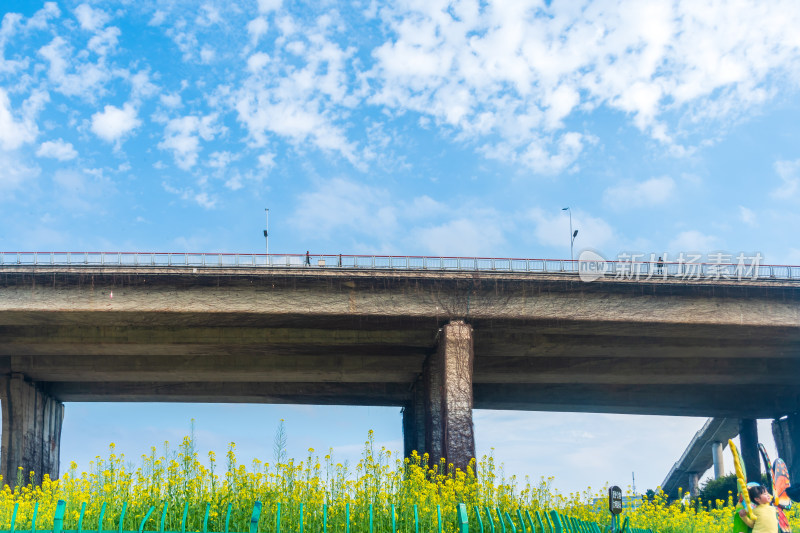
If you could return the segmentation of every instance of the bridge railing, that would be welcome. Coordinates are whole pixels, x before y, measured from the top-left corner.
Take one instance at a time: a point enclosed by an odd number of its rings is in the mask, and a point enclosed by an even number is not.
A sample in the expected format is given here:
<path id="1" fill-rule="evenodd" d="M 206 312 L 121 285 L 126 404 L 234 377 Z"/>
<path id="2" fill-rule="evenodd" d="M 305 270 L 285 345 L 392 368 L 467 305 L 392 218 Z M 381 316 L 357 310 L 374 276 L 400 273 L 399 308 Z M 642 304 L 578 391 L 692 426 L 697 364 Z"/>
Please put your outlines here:
<path id="1" fill-rule="evenodd" d="M 380 270 L 418 270 L 562 273 L 580 275 L 593 274 L 591 268 L 602 270 L 602 277 L 609 278 L 647 280 L 651 279 L 760 280 L 800 280 L 800 266 L 782 265 L 765 265 L 753 260 L 733 263 L 684 261 L 610 261 L 592 262 L 562 259 L 548 259 L 424 256 L 398 256 L 335 254 L 269 254 L 130 252 L 0 252 L 0 266 L 134 267 L 254 268 L 306 268 Z"/>

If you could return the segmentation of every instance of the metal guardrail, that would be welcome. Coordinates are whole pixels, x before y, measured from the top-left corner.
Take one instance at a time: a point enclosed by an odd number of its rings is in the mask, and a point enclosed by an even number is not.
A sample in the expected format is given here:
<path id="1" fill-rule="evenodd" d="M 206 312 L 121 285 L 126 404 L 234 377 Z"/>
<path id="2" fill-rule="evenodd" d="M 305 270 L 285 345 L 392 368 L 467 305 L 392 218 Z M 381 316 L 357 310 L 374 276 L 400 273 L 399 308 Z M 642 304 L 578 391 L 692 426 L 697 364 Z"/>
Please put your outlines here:
<path id="1" fill-rule="evenodd" d="M 488 507 L 481 509 L 475 504 L 472 514 L 464 503 L 456 504 L 455 515 L 455 532 L 460 533 L 470 533 L 470 524 L 474 533 L 496 532 L 496 526 L 504 533 L 597 533 L 654 533 L 650 530 L 630 528 L 627 515 L 620 528 L 613 520 L 610 526 L 603 526 L 597 522 L 583 520 L 560 513 L 555 510 L 540 512 L 517 509 L 513 516 L 509 511 L 502 512 L 498 507 L 492 510 Z M 81 505 L 76 530 L 64 529 L 67 504 L 64 500 L 58 500 L 53 516 L 52 529 L 38 529 L 36 522 L 40 502 L 35 502 L 30 527 L 30 533 L 82 533 L 86 531 L 125 533 L 157 533 L 153 530 L 146 531 L 145 527 L 156 509 L 151 505 L 139 523 L 138 531 L 122 529 L 128 502 L 123 502 L 117 528 L 109 530 L 103 527 L 107 503 L 103 501 L 96 530 L 82 527 L 87 506 L 85 501 Z M 256 501 L 249 521 L 249 533 L 259 533 L 259 522 L 263 522 L 261 501 Z M 156 516 L 153 521 L 159 524 L 158 533 L 178 533 L 178 531 L 165 531 L 165 523 L 169 505 L 164 504 L 159 522 Z M 388 510 L 391 524 L 391 533 L 399 532 L 398 514 L 393 503 Z M 271 523 L 269 529 L 275 533 L 281 533 L 281 503 L 277 501 L 274 527 Z M 9 530 L 0 530 L 0 533 L 16 533 L 16 524 L 19 502 L 14 505 Z M 187 533 L 187 519 L 190 505 L 186 502 L 183 509 L 180 533 Z M 419 533 L 421 528 L 417 505 L 413 505 L 413 532 Z M 206 503 L 202 533 L 209 533 L 209 514 L 212 504 Z M 322 533 L 328 533 L 327 504 L 322 504 Z M 437 504 L 437 532 L 442 533 L 444 529 L 441 507 Z M 232 505 L 228 503 L 223 533 L 230 533 L 229 527 Z M 349 532 L 351 523 L 350 503 L 346 502 L 345 531 Z M 369 533 L 376 533 L 373 518 L 373 504 L 369 504 Z M 299 533 L 304 531 L 303 504 L 299 503 Z M 484 526 L 483 512 L 487 522 Z M 357 528 L 362 531 L 367 528 Z"/>
<path id="2" fill-rule="evenodd" d="M 159 268 L 191 267 L 216 268 L 323 268 L 327 269 L 455 271 L 557 273 L 562 274 L 591 275 L 599 262 L 559 259 L 495 258 L 477 257 L 348 255 L 342 254 L 271 254 L 127 252 L 0 252 L 0 268 L 4 266 L 136 267 Z M 738 262 L 654 261 L 601 261 L 602 277 L 608 278 L 646 280 L 657 279 L 711 280 L 800 280 L 800 266 L 782 265 L 761 265 L 756 258 Z"/>

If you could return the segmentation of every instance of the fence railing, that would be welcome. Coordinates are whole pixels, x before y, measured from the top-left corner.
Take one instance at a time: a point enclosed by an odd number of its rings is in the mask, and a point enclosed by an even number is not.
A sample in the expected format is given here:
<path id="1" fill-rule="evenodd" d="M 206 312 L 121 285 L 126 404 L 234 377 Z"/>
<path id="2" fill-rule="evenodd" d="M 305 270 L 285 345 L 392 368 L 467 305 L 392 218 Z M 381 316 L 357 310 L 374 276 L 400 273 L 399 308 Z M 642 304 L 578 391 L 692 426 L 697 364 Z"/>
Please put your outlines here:
<path id="1" fill-rule="evenodd" d="M 341 254 L 276 254 L 113 252 L 0 252 L 0 268 L 10 266 L 128 267 L 171 268 L 179 267 L 208 268 L 293 268 L 426 271 L 459 271 L 572 274 L 581 276 L 644 280 L 658 279 L 713 280 L 735 279 L 740 280 L 800 280 L 800 266 L 759 264 L 758 256 L 735 262 L 661 261 L 593 261 L 558 259 L 497 258 L 477 257 L 349 255 Z"/>
<path id="2" fill-rule="evenodd" d="M 445 530 L 461 533 L 540 533 L 654 533 L 649 529 L 630 528 L 627 516 L 620 527 L 615 520 L 605 527 L 594 521 L 587 521 L 552 510 L 545 512 L 516 509 L 515 514 L 496 508 L 492 510 L 488 507 L 480 509 L 476 504 L 470 512 L 463 503 L 457 505 L 455 511 L 455 523 L 445 524 L 447 518 L 443 521 L 441 508 L 437 504 L 437 519 L 436 530 L 441 533 Z M 139 523 L 137 531 L 123 529 L 128 502 L 123 503 L 117 526 L 113 529 L 104 529 L 104 519 L 107 503 L 102 503 L 96 528 L 91 525 L 85 525 L 84 520 L 87 504 L 82 502 L 75 529 L 64 529 L 67 504 L 63 499 L 57 501 L 51 529 L 37 529 L 37 516 L 40 502 L 35 502 L 30 526 L 30 533 L 81 533 L 85 532 L 148 533 L 178 533 L 178 531 L 164 531 L 169 506 L 165 504 L 160 516 L 150 519 L 157 507 L 151 506 Z M 405 524 L 406 528 L 398 527 L 399 514 L 392 504 L 388 510 L 391 519 L 383 522 L 392 528 L 387 532 L 376 526 L 375 509 L 369 504 L 368 523 L 356 528 L 359 533 L 395 533 L 406 531 L 420 533 L 421 525 L 417 505 L 413 505 L 413 530 L 409 530 L 412 524 Z M 281 533 L 282 525 L 285 531 L 293 533 L 304 533 L 304 515 L 303 504 L 299 503 L 299 520 L 287 528 L 281 519 L 281 504 L 277 502 L 274 523 L 265 524 L 264 533 Z M 338 533 L 351 533 L 350 503 L 346 503 L 344 523 L 329 528 L 327 505 L 321 507 L 321 525 L 318 520 L 313 533 L 328 533 L 329 529 Z M 259 533 L 260 524 L 264 523 L 262 516 L 262 502 L 256 501 L 249 522 L 249 531 L 239 533 Z M 22 530 L 16 528 L 19 503 L 14 504 L 9 530 L 0 530 L 0 533 L 15 533 Z M 207 502 L 202 523 L 202 533 L 209 533 L 209 519 L 211 504 Z M 232 504 L 228 503 L 223 528 L 218 528 L 221 533 L 229 533 Z M 183 508 L 180 533 L 187 533 L 188 503 Z M 146 525 L 154 521 L 159 525 L 158 530 L 145 530 Z"/>

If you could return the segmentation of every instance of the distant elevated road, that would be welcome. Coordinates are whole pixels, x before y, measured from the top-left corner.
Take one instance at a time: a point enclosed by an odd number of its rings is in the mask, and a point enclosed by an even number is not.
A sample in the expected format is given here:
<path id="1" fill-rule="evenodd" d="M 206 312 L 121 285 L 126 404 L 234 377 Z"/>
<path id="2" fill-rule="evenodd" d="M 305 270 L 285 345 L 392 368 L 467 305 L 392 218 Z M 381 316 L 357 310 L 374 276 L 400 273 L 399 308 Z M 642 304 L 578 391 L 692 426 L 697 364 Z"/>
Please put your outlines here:
<path id="1" fill-rule="evenodd" d="M 728 440 L 736 437 L 739 432 L 739 420 L 730 418 L 710 418 L 694 436 L 681 457 L 673 466 L 661 486 L 663 491 L 673 497 L 677 497 L 679 488 L 686 492 L 696 493 L 699 478 L 710 468 L 715 464 L 714 452 L 718 449 L 718 456 L 715 460 L 719 463 L 719 469 L 723 471 L 721 462 L 722 458 L 721 452 L 727 445 Z"/>

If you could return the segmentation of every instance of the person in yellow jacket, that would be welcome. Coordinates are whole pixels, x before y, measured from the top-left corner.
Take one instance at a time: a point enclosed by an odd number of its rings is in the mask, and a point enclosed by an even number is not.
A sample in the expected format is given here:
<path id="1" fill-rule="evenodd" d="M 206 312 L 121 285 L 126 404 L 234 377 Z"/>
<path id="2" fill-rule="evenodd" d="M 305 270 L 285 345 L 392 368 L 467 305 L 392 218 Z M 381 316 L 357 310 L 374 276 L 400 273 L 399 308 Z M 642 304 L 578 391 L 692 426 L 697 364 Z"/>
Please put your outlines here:
<path id="1" fill-rule="evenodd" d="M 764 486 L 760 484 L 748 487 L 748 493 L 751 501 L 754 506 L 753 513 L 755 516 L 755 522 L 749 518 L 745 509 L 739 511 L 740 516 L 747 526 L 752 527 L 752 533 L 778 533 L 778 523 L 776 510 L 771 504 L 772 500 L 772 496 Z"/>

